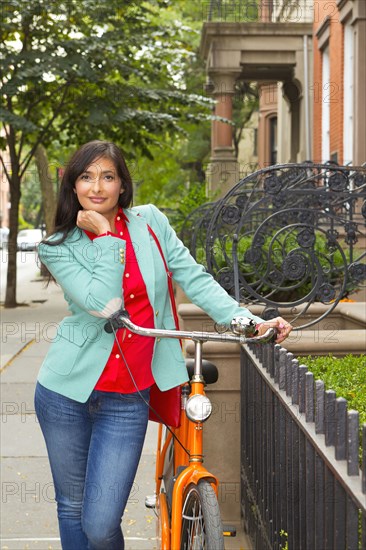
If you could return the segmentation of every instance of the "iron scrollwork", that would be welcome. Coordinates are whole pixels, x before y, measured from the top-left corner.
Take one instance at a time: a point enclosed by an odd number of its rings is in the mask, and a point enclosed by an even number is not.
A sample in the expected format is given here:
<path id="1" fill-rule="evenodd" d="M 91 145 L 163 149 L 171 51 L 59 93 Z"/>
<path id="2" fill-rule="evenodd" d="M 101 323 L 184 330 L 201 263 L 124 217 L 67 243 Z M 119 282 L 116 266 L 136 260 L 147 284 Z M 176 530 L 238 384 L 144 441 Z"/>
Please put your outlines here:
<path id="1" fill-rule="evenodd" d="M 206 256 L 206 246 L 207 232 L 213 213 L 216 203 L 207 203 L 202 205 L 201 205 L 195 209 L 187 216 L 181 229 L 180 236 L 185 245 L 188 247 L 193 257 L 200 263 L 204 265 L 207 265 Z"/>
<path id="2" fill-rule="evenodd" d="M 201 254 L 207 269 L 226 290 L 240 302 L 263 305 L 263 316 L 268 318 L 278 313 L 279 308 L 289 310 L 288 318 L 301 329 L 318 322 L 319 318 L 301 325 L 299 318 L 307 312 L 310 305 L 319 301 L 328 306 L 321 318 L 332 311 L 340 300 L 366 284 L 366 168 L 338 166 L 334 163 L 319 165 L 308 162 L 303 164 L 277 165 L 256 172 L 244 178 L 219 201 L 206 206 L 200 213 L 198 208 L 194 216 L 204 215 L 200 226 L 196 220 L 189 242 L 185 241 L 197 257 L 197 248 L 205 245 L 205 254 Z"/>

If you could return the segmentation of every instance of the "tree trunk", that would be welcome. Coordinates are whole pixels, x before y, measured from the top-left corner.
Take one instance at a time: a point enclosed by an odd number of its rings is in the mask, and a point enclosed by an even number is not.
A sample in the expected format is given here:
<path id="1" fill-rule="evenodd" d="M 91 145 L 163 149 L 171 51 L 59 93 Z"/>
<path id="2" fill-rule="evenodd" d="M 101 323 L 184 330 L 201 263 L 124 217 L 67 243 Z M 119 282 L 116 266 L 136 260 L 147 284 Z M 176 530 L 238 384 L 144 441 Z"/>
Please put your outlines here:
<path id="1" fill-rule="evenodd" d="M 10 183 L 10 197 L 11 205 L 9 215 L 9 227 L 8 256 L 7 284 L 5 302 L 5 308 L 13 308 L 17 306 L 16 295 L 17 269 L 17 242 L 18 226 L 19 206 L 21 193 L 20 188 L 20 178 L 18 173 L 13 173 Z"/>
<path id="2" fill-rule="evenodd" d="M 43 209 L 46 228 L 46 234 L 48 235 L 52 232 L 54 225 L 54 220 L 56 208 L 56 198 L 51 173 L 50 175 L 47 152 L 43 145 L 39 144 L 35 152 L 35 159 L 37 167 L 40 183 L 43 202 Z"/>

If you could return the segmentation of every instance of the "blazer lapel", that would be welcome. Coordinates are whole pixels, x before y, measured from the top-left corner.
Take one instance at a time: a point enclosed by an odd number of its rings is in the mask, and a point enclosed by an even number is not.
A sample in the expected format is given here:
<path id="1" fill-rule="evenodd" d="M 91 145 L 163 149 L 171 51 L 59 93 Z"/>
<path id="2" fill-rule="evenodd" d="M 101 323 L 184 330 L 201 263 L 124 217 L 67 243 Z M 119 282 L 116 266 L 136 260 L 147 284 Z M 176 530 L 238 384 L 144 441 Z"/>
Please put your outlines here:
<path id="1" fill-rule="evenodd" d="M 126 215 L 129 221 L 128 224 L 129 233 L 134 247 L 136 257 L 141 273 L 145 283 L 149 300 L 152 306 L 154 305 L 155 297 L 155 269 L 150 237 L 147 226 L 146 220 L 130 209 L 126 210 Z"/>

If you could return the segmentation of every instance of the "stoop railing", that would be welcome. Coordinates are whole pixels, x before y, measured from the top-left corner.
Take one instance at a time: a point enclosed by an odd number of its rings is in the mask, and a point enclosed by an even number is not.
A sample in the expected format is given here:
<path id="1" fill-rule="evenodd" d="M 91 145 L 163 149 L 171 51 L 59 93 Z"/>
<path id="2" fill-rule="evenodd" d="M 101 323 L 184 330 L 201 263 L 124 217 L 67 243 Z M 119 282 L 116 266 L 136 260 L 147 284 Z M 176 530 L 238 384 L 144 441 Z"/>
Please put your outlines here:
<path id="1" fill-rule="evenodd" d="M 245 528 L 257 550 L 287 549 L 292 550 L 360 550 L 366 548 L 366 423 L 362 429 L 362 470 L 359 466 L 360 432 L 358 411 L 347 410 L 347 400 L 336 397 L 334 390 L 325 390 L 324 381 L 316 381 L 305 365 L 300 365 L 293 355 L 279 345 L 262 347 L 243 347 L 241 365 L 241 504 Z"/>
<path id="2" fill-rule="evenodd" d="M 334 310 L 339 302 L 353 293 L 366 287 L 366 167 L 339 166 L 334 163 L 318 164 L 308 162 L 300 164 L 283 164 L 262 169 L 243 178 L 223 197 L 215 202 L 200 206 L 187 217 L 181 232 L 181 238 L 192 254 L 236 301 L 249 305 L 261 305 L 260 315 L 264 320 L 283 315 L 298 331 L 315 325 Z M 309 316 L 309 307 L 320 302 L 326 306 L 320 317 Z"/>

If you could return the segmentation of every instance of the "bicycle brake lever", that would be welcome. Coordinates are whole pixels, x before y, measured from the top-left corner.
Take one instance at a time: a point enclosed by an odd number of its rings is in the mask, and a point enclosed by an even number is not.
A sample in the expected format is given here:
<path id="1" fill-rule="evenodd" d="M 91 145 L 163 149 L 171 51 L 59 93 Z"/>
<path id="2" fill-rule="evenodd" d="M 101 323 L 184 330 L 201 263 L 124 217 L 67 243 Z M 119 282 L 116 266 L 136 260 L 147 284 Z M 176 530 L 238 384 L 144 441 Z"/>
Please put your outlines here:
<path id="1" fill-rule="evenodd" d="M 106 324 L 104 325 L 104 329 L 107 333 L 111 333 L 115 331 L 113 329 L 117 330 L 124 327 L 124 323 L 123 318 L 131 318 L 126 310 L 119 310 L 113 314 L 108 320 Z"/>

